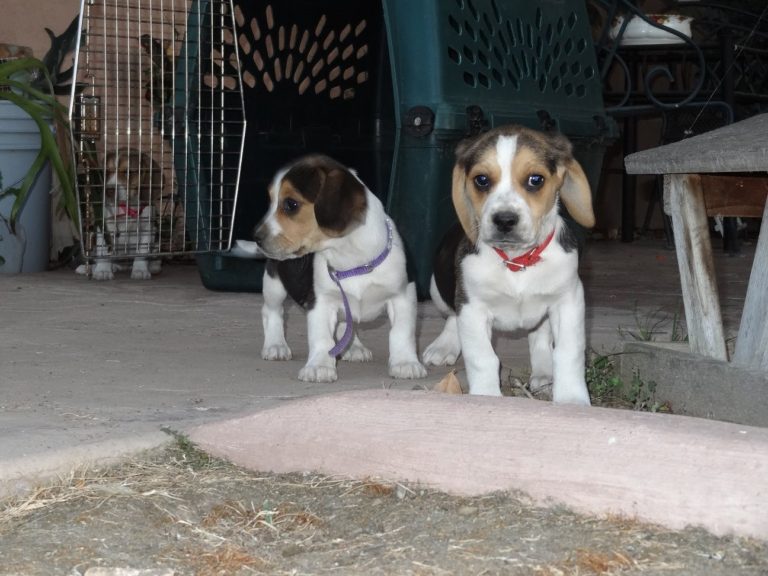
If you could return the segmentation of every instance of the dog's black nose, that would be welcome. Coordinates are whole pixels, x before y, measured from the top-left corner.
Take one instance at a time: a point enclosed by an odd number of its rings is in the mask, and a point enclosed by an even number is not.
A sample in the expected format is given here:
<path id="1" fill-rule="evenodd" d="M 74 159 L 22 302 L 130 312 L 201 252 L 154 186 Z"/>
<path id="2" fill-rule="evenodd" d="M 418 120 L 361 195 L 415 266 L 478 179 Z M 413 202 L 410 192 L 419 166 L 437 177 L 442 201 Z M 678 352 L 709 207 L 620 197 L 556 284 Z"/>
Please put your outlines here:
<path id="1" fill-rule="evenodd" d="M 493 215 L 492 220 L 493 223 L 500 232 L 504 233 L 508 233 L 515 227 L 519 220 L 519 217 L 517 213 L 510 211 L 502 211 L 504 212 L 499 212 Z"/>

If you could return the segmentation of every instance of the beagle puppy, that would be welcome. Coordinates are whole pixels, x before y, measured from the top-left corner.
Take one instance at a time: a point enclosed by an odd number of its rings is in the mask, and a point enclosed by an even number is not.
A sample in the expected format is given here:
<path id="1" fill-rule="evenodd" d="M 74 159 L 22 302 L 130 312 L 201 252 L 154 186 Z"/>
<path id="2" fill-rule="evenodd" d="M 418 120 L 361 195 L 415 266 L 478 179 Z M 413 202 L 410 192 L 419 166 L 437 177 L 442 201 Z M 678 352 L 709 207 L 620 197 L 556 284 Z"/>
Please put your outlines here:
<path id="1" fill-rule="evenodd" d="M 104 193 L 101 218 L 104 228 L 97 231 L 96 256 L 92 277 L 96 280 L 113 280 L 114 270 L 120 268 L 108 258 L 131 253 L 139 253 L 134 257 L 131 269 L 131 278 L 141 280 L 151 279 L 153 273 L 160 273 L 162 262 L 158 259 L 149 259 L 148 255 L 157 249 L 156 205 L 160 199 L 164 184 L 163 172 L 159 165 L 147 154 L 133 148 L 120 148 L 106 154 L 104 165 Z"/>
<path id="2" fill-rule="evenodd" d="M 463 352 L 470 394 L 500 395 L 500 362 L 492 347 L 492 330 L 527 330 L 531 360 L 531 392 L 539 392 L 552 383 L 553 402 L 590 405 L 585 379 L 585 309 L 583 288 L 577 272 L 579 258 L 576 236 L 560 212 L 562 202 L 574 221 L 587 228 L 595 225 L 590 188 L 584 171 L 572 155 L 572 145 L 563 135 L 537 132 L 517 125 L 502 126 L 458 144 L 452 178 L 452 199 L 460 224 L 447 234 L 437 252 L 430 289 L 431 298 L 448 318 L 443 331 L 422 355 L 426 365 L 452 365 Z"/>
<path id="3" fill-rule="evenodd" d="M 287 360 L 293 356 L 284 336 L 283 301 L 289 296 L 307 311 L 309 358 L 299 373 L 299 380 L 310 382 L 330 382 L 337 380 L 336 357 L 351 361 L 369 361 L 373 354 L 359 340 L 353 329 L 353 322 L 374 320 L 386 309 L 391 325 L 389 336 L 389 374 L 395 378 L 411 379 L 426 377 L 426 372 L 417 355 L 415 334 L 417 301 L 415 283 L 408 279 L 402 240 L 379 200 L 358 177 L 355 172 L 326 156 L 312 155 L 301 158 L 277 172 L 269 188 L 270 208 L 255 230 L 254 236 L 259 248 L 268 259 L 263 280 L 263 299 L 262 317 L 264 331 L 263 358 L 269 360 Z M 336 325 L 343 334 L 335 341 Z"/>

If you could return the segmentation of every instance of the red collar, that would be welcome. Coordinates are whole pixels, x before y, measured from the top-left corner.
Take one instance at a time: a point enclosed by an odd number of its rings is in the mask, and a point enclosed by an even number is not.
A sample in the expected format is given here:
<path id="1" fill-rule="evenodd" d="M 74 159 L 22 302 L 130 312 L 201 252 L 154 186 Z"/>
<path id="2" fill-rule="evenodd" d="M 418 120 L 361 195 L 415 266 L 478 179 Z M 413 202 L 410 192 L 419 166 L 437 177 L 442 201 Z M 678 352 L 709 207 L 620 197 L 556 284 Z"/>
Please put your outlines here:
<path id="1" fill-rule="evenodd" d="M 131 218 L 136 218 L 140 215 L 139 211 L 135 209 L 130 207 L 126 202 L 122 202 L 118 204 L 118 211 L 116 216 L 127 216 Z"/>
<path id="2" fill-rule="evenodd" d="M 556 230 L 553 230 L 542 244 L 535 247 L 529 251 L 519 256 L 510 259 L 504 251 L 498 248 L 493 248 L 496 252 L 503 260 L 509 270 L 513 272 L 521 271 L 537 263 L 542 259 L 541 254 L 547 247 L 553 238 Z"/>

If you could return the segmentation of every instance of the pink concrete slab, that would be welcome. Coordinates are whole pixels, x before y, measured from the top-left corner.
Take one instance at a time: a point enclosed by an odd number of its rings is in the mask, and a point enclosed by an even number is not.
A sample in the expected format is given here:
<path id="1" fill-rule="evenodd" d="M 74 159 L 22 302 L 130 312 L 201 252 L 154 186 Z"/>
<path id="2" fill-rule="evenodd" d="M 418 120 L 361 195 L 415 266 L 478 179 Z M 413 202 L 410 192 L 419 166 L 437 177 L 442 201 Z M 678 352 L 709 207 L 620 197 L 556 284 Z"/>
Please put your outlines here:
<path id="1" fill-rule="evenodd" d="M 307 398 L 241 418 L 204 425 L 191 430 L 190 438 L 208 452 L 254 470 L 281 472 L 315 471 L 327 474 L 416 482 L 452 493 L 474 495 L 501 490 L 524 491 L 537 503 L 562 503 L 578 511 L 594 514 L 618 514 L 677 528 L 697 524 L 718 535 L 730 533 L 768 539 L 768 430 L 701 419 L 609 409 L 572 407 L 518 398 L 495 398 L 446 395 L 432 392 L 372 390 Z"/>

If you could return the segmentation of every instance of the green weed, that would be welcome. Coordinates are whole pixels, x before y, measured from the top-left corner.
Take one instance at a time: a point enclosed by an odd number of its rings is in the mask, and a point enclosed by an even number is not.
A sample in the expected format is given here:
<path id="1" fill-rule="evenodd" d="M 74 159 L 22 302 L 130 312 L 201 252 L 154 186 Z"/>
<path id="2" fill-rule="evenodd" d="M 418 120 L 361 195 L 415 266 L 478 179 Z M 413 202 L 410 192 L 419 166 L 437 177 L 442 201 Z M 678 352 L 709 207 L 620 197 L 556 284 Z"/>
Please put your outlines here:
<path id="1" fill-rule="evenodd" d="M 642 379 L 638 370 L 633 371 L 631 382 L 625 382 L 618 373 L 616 363 L 616 358 L 620 354 L 600 354 L 592 350 L 588 354 L 586 366 L 586 382 L 593 405 L 602 406 L 621 407 L 638 411 L 661 412 L 670 412 L 669 406 L 656 400 L 656 382 Z"/>
<path id="2" fill-rule="evenodd" d="M 634 315 L 635 326 L 630 329 L 619 326 L 619 333 L 624 339 L 630 338 L 637 341 L 650 342 L 656 341 L 661 335 L 668 336 L 668 342 L 688 342 L 685 332 L 684 317 L 678 310 L 671 314 L 660 309 L 641 314 L 635 303 Z"/>

